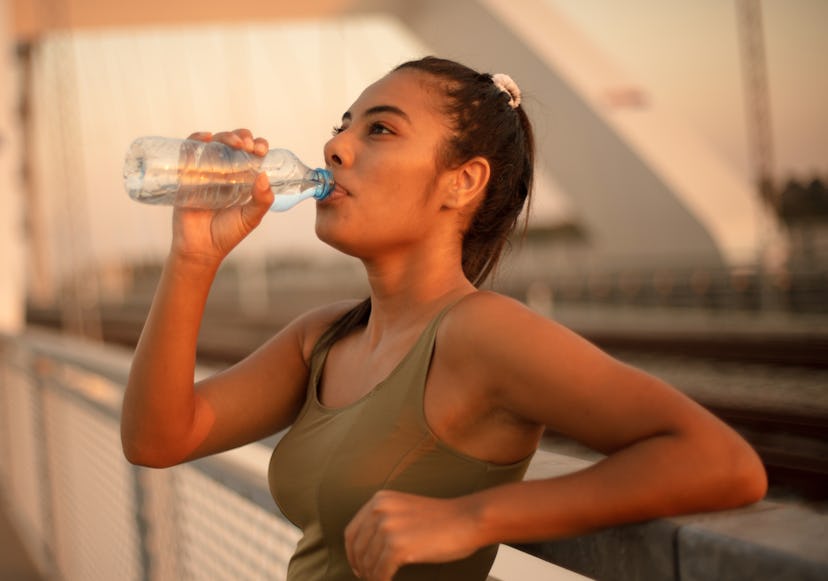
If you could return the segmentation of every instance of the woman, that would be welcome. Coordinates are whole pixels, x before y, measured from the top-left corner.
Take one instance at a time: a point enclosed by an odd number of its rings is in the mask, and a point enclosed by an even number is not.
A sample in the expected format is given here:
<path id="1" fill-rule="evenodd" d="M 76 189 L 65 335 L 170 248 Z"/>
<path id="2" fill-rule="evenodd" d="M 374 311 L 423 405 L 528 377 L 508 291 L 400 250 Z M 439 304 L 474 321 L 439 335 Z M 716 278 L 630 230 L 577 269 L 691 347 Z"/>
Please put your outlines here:
<path id="1" fill-rule="evenodd" d="M 532 129 L 520 103 L 520 90 L 506 75 L 482 75 L 450 61 L 429 58 L 404 64 L 368 88 L 347 111 L 324 152 L 338 187 L 317 206 L 316 233 L 322 241 L 363 261 L 371 288 L 369 300 L 328 305 L 298 318 L 238 365 L 193 385 L 196 338 L 208 291 L 221 260 L 262 221 L 273 196 L 263 175 L 257 180 L 252 199 L 246 206 L 214 211 L 176 209 L 171 250 L 136 354 L 124 400 L 122 440 L 129 461 L 155 467 L 169 466 L 252 442 L 292 426 L 275 451 L 270 468 L 270 488 L 285 514 L 304 530 L 289 570 L 290 579 L 485 579 L 498 542 L 552 539 L 611 525 L 673 514 L 735 507 L 761 499 L 767 486 L 762 465 L 750 447 L 728 427 L 663 382 L 616 361 L 573 333 L 508 298 L 477 288 L 494 266 L 531 190 L 533 155 Z M 547 426 L 608 456 L 584 471 L 554 479 L 522 482 L 523 473 Z M 192 136 L 263 154 L 268 144 L 246 130 Z"/>

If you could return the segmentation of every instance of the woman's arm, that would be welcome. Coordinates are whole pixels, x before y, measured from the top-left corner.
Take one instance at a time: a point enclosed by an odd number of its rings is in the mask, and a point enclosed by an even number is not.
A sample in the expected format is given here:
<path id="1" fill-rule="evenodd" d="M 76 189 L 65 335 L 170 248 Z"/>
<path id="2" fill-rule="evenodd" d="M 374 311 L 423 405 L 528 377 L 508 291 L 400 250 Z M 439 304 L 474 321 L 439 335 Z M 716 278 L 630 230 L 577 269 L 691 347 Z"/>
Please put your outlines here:
<path id="1" fill-rule="evenodd" d="M 181 462 L 194 447 L 193 441 L 203 436 L 197 433 L 193 436 L 194 423 L 200 425 L 200 412 L 195 409 L 194 376 L 197 339 L 205 303 L 217 266 L 183 260 L 171 254 L 166 261 L 150 310 L 135 351 L 122 406 L 121 425 L 121 436 L 124 453 L 129 462 L 156 467 L 168 466 Z"/>
<path id="2" fill-rule="evenodd" d="M 738 434 L 695 402 L 662 381 L 614 359 L 569 330 L 538 315 L 518 303 L 490 293 L 479 293 L 465 308 L 466 343 L 458 357 L 462 365 L 486 386 L 498 405 L 519 419 L 548 427 L 606 454 L 606 458 L 584 471 L 562 478 L 517 484 L 479 494 L 482 536 L 508 540 L 551 538 L 630 521 L 639 521 L 667 515 L 730 508 L 760 500 L 766 491 L 766 475 L 757 454 Z"/>
<path id="3" fill-rule="evenodd" d="M 267 181 L 260 175 L 248 204 L 215 211 L 176 208 L 173 213 L 173 234 L 171 247 L 151 308 L 135 353 L 123 403 L 121 430 L 124 453 L 131 462 L 153 466 L 169 466 L 192 458 L 239 445 L 287 425 L 298 405 L 306 372 L 302 341 L 305 326 L 297 323 L 276 336 L 268 345 L 238 366 L 193 388 L 197 338 L 209 290 L 221 261 L 246 236 L 260 223 L 274 198 Z M 253 138 L 249 131 L 239 130 L 231 133 L 191 135 L 194 139 L 215 140 L 259 154 L 267 152 L 267 141 Z M 278 368 L 269 361 L 278 361 Z"/>
<path id="4" fill-rule="evenodd" d="M 123 405 L 121 425 L 122 442 L 126 458 L 133 463 L 157 467 L 166 467 L 256 441 L 288 426 L 293 420 L 304 398 L 307 381 L 310 350 L 315 340 L 346 306 L 334 305 L 309 313 L 292 322 L 247 358 L 226 370 L 194 384 L 195 353 L 198 330 L 211 277 L 199 266 L 183 264 L 170 257 L 161 278 L 157 293 L 134 357 Z"/>
<path id="5" fill-rule="evenodd" d="M 481 387 L 481 395 L 526 426 L 546 426 L 608 455 L 586 470 L 562 477 L 503 485 L 456 499 L 427 499 L 383 490 L 355 516 L 345 536 L 350 560 L 366 579 L 387 580 L 401 564 L 459 559 L 484 546 L 500 542 L 541 540 L 570 536 L 603 527 L 670 515 L 735 507 L 762 499 L 766 489 L 764 468 L 752 448 L 735 432 L 690 399 L 658 379 L 615 360 L 569 330 L 534 313 L 515 301 L 490 293 L 478 293 L 458 304 L 445 319 L 441 350 L 458 376 Z"/>

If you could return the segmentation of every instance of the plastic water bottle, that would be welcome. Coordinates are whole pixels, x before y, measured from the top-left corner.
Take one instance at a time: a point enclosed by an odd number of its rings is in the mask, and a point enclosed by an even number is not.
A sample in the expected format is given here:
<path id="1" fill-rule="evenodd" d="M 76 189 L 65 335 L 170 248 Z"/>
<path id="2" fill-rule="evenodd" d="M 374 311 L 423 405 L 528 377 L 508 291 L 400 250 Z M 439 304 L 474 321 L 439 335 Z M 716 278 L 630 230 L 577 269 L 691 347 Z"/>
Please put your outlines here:
<path id="1" fill-rule="evenodd" d="M 332 176 L 328 170 L 307 168 L 291 151 L 275 148 L 262 157 L 215 142 L 157 137 L 141 137 L 132 143 L 127 153 L 123 170 L 125 187 L 131 199 L 150 204 L 171 205 L 191 208 L 216 209 L 243 204 L 251 198 L 252 187 L 258 173 L 267 173 L 275 198 L 270 210 L 275 211 L 286 211 L 304 199 L 313 198 L 320 200 L 326 197 L 334 187 Z"/>

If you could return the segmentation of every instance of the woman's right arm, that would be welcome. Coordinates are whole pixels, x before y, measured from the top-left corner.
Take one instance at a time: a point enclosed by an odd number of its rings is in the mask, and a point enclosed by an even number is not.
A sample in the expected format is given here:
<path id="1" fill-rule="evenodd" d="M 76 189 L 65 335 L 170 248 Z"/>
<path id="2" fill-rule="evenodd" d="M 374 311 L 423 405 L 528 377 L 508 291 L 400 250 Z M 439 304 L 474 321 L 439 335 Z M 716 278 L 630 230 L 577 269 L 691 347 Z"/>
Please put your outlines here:
<path id="1" fill-rule="evenodd" d="M 306 317 L 290 325 L 243 362 L 194 386 L 197 338 L 209 290 L 222 259 L 259 224 L 272 202 L 272 194 L 266 180 L 259 176 L 249 204 L 215 211 L 175 208 L 172 245 L 146 322 L 136 349 L 124 398 L 121 422 L 122 444 L 126 458 L 133 463 L 159 467 L 168 466 L 247 443 L 277 431 L 291 422 L 299 407 L 307 374 L 305 335 L 313 326 Z M 248 130 L 214 135 L 194 134 L 191 138 L 214 140 L 261 154 L 267 151 L 267 141 L 253 138 Z"/>

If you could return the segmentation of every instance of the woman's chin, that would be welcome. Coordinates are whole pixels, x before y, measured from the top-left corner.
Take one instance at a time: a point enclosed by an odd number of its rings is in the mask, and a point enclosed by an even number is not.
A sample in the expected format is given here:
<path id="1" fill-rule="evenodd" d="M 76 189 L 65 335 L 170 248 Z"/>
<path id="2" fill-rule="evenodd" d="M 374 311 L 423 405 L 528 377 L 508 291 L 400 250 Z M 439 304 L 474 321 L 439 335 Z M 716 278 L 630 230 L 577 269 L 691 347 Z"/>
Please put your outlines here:
<path id="1" fill-rule="evenodd" d="M 322 242 L 338 251 L 351 256 L 357 256 L 357 252 L 353 245 L 353 241 L 349 241 L 341 232 L 337 232 L 335 228 L 317 213 L 317 217 L 315 227 L 315 232 L 318 239 Z"/>

